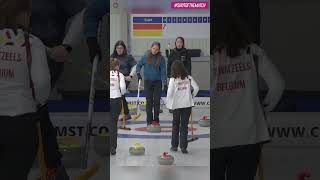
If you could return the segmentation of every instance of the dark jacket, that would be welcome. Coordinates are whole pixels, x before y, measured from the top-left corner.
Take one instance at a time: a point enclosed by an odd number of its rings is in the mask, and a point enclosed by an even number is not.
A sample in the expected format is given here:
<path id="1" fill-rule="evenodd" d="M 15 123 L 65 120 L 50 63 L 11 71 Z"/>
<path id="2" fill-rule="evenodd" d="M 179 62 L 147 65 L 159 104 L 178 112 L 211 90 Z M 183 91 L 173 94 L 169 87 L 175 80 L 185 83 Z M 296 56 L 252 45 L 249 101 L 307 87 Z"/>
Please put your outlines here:
<path id="1" fill-rule="evenodd" d="M 181 56 L 185 56 L 185 60 L 183 62 L 184 65 L 187 70 L 189 76 L 190 74 L 191 76 L 191 57 L 188 56 L 187 49 L 185 48 L 179 49 L 181 50 L 174 48 L 176 49 L 171 50 L 171 51 L 168 58 L 167 71 L 167 77 L 170 78 L 171 76 L 171 67 L 172 63 L 176 60 L 182 60 L 181 57 Z"/>
<path id="2" fill-rule="evenodd" d="M 63 42 L 66 30 L 66 26 L 68 19 L 72 17 L 81 11 L 86 5 L 86 0 L 33 0 L 32 5 L 31 28 L 32 34 L 41 39 L 43 43 L 47 46 L 51 47 L 59 45 Z"/>
<path id="3" fill-rule="evenodd" d="M 110 5 L 109 1 L 105 0 L 89 0 L 88 2 L 88 6 L 85 12 L 84 17 L 84 22 L 83 20 L 84 28 L 84 34 L 86 38 L 92 37 L 96 38 L 97 36 L 98 29 L 99 25 L 99 21 L 109 12 Z"/>
<path id="4" fill-rule="evenodd" d="M 120 62 L 120 72 L 125 76 L 129 76 L 130 72 L 131 72 L 131 70 L 137 63 L 133 57 L 132 55 L 126 55 L 114 57 L 116 56 L 112 55 L 110 56 L 113 58 L 117 58 Z"/>

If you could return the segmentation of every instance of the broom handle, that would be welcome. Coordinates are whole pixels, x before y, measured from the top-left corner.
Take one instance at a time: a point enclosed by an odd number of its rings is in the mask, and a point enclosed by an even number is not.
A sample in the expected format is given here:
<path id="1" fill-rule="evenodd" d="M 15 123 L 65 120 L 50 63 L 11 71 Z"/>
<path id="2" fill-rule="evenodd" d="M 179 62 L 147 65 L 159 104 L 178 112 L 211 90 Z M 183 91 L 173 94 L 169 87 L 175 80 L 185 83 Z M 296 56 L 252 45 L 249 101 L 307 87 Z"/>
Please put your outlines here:
<path id="1" fill-rule="evenodd" d="M 262 163 L 260 162 L 258 163 L 258 167 L 259 173 L 258 171 L 259 175 L 259 180 L 264 180 L 263 170 L 262 167 Z M 260 160 L 261 162 L 261 159 Z"/>
<path id="2" fill-rule="evenodd" d="M 139 80 L 138 83 L 138 89 L 137 102 L 137 115 L 139 112 L 139 104 L 140 90 L 141 80 Z"/>
<path id="3" fill-rule="evenodd" d="M 191 129 L 192 139 L 194 137 L 193 126 L 192 114 L 192 110 L 191 108 L 190 119 Z"/>
<path id="4" fill-rule="evenodd" d="M 125 127 L 125 117 L 126 119 L 124 112 L 124 108 L 123 99 L 121 99 L 121 105 L 122 111 L 121 109 L 122 119 L 122 127 Z"/>
<path id="5" fill-rule="evenodd" d="M 40 170 L 40 174 L 41 180 L 47 180 L 46 173 L 46 168 L 44 154 L 43 146 L 42 135 L 41 131 L 40 122 L 37 123 L 38 138 L 39 142 L 38 149 L 38 153 L 37 153 L 39 164 Z"/>
<path id="6" fill-rule="evenodd" d="M 96 174 L 97 170 L 98 172 L 99 166 L 99 165 L 95 163 L 95 164 L 92 165 L 84 171 L 81 175 L 76 178 L 76 180 L 87 180 L 95 174 Z"/>

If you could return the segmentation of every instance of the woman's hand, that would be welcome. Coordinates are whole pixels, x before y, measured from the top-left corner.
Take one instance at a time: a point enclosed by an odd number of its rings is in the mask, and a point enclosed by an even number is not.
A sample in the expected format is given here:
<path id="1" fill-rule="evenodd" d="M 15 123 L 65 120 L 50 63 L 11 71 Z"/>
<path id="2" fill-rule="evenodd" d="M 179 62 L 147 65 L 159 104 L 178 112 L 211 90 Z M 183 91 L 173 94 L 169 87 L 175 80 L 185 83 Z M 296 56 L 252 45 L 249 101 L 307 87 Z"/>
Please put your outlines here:
<path id="1" fill-rule="evenodd" d="M 52 48 L 47 48 L 47 52 L 50 58 L 51 58 L 57 62 L 65 62 L 67 61 L 69 57 L 69 53 L 65 46 L 59 45 L 61 46 L 56 46 Z"/>
<path id="2" fill-rule="evenodd" d="M 140 80 L 142 80 L 141 74 L 139 73 L 137 73 L 138 82 Z"/>
<path id="3" fill-rule="evenodd" d="M 127 81 L 132 81 L 132 76 L 126 76 L 125 79 Z"/>

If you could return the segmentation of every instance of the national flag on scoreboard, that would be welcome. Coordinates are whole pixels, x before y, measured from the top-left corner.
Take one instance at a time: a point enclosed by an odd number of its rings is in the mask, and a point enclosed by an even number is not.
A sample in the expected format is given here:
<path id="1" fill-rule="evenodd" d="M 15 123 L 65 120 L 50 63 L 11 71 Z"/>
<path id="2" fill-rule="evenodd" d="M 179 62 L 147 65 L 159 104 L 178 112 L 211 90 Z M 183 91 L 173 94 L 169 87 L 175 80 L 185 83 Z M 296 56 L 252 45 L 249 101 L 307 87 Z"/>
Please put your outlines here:
<path id="1" fill-rule="evenodd" d="M 161 37 L 163 33 L 162 30 L 162 17 L 133 17 L 133 25 L 132 23 L 133 29 L 133 34 L 134 36 L 147 37 Z"/>

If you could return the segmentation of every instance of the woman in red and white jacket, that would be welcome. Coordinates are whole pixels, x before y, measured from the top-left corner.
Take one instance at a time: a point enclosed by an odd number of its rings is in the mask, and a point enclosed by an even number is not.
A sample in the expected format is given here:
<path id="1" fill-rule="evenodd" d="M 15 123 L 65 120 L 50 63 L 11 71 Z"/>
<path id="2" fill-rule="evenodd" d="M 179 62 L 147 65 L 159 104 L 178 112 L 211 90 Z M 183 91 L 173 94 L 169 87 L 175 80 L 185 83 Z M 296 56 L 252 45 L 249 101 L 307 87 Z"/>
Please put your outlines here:
<path id="1" fill-rule="evenodd" d="M 0 3 L 0 120 L 1 124 L 0 129 L 0 135 L 1 139 L 0 144 L 0 173 L 1 179 L 17 179 L 22 180 L 27 179 L 28 175 L 36 156 L 37 152 L 38 141 L 37 128 L 36 124 L 39 119 L 37 115 L 37 106 L 46 104 L 50 91 L 50 75 L 47 62 L 45 47 L 40 39 L 26 32 L 29 26 L 31 10 L 31 0 L 1 0 Z"/>
<path id="2" fill-rule="evenodd" d="M 221 34 L 217 33 L 217 37 L 222 38 L 214 52 L 213 58 L 214 62 L 214 71 L 213 94 L 211 106 L 211 114 L 213 115 L 211 148 L 213 149 L 213 179 L 218 180 L 254 180 L 261 151 L 262 145 L 270 140 L 266 119 L 264 113 L 272 110 L 277 104 L 281 96 L 284 89 L 284 82 L 280 74 L 275 66 L 268 58 L 262 48 L 255 44 L 253 44 L 245 24 L 239 17 L 234 14 L 224 21 L 226 27 Z M 263 78 L 268 88 L 268 92 L 265 98 L 261 102 L 259 98 L 258 79 L 259 76 Z"/>
<path id="3" fill-rule="evenodd" d="M 180 132 L 180 148 L 183 154 L 188 153 L 187 149 L 188 141 L 187 143 L 188 127 L 188 123 L 192 108 L 194 104 L 193 98 L 198 94 L 199 88 L 197 84 L 194 79 L 190 76 L 188 76 L 188 72 L 181 61 L 174 61 L 171 67 L 171 77 L 169 81 L 168 89 L 167 94 L 167 101 L 166 105 L 168 109 L 173 109 L 173 123 L 172 132 L 171 147 L 171 151 L 177 151 L 179 143 L 179 130 Z M 193 92 L 191 92 L 191 88 L 193 88 Z"/>
<path id="4" fill-rule="evenodd" d="M 110 134 L 110 147 L 111 145 L 110 151 L 111 155 L 115 155 L 116 154 L 117 142 L 117 126 L 118 118 L 120 114 L 122 107 L 122 96 L 125 94 L 126 90 L 125 78 L 123 74 L 119 72 L 120 66 L 120 61 L 115 58 L 111 58 L 110 61 L 110 108 L 111 120 L 108 122 L 109 126 L 108 126 Z"/>

